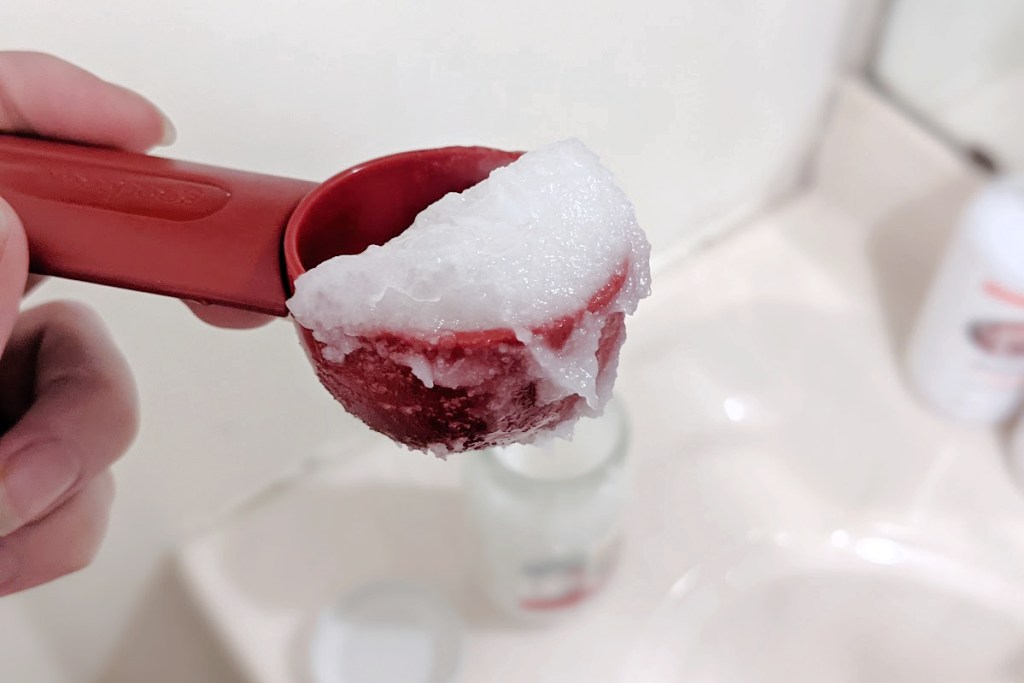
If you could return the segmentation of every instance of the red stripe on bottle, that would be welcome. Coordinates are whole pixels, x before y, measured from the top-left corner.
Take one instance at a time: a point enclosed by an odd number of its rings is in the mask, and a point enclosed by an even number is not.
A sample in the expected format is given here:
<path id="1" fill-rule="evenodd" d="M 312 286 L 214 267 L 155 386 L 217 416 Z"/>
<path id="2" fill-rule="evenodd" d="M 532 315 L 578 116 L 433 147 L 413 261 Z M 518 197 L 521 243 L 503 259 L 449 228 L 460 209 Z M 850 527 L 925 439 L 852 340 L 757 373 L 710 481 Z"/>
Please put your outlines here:
<path id="1" fill-rule="evenodd" d="M 1014 306 L 1024 308 L 1024 293 L 1015 292 L 994 281 L 985 282 L 984 290 L 987 294 L 1002 301 L 1010 304 Z"/>

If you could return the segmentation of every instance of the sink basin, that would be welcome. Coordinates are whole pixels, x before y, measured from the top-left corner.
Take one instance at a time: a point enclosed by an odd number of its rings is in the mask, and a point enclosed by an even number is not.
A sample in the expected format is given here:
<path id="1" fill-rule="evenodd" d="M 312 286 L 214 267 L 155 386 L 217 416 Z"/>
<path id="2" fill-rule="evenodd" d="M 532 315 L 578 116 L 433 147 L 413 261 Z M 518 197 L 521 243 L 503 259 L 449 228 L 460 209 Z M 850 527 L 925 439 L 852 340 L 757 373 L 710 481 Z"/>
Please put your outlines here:
<path id="1" fill-rule="evenodd" d="M 460 612 L 466 627 L 463 679 L 483 683 L 618 681 L 625 683 L 923 682 L 1024 683 L 1024 602 L 1018 568 L 1024 565 L 1024 497 L 1008 482 L 996 435 L 938 420 L 914 401 L 905 388 L 873 295 L 870 269 L 864 261 L 863 229 L 813 199 L 801 202 L 664 275 L 630 328 L 615 392 L 630 408 L 634 439 L 629 463 L 635 492 L 625 516 L 627 540 L 614 577 L 586 611 L 550 629 L 524 629 L 503 622 L 464 578 L 457 484 L 465 458 L 444 462 L 415 458 L 388 443 L 371 439 L 324 446 L 331 463 L 282 486 L 188 543 L 179 556 L 185 582 L 239 666 L 256 683 L 289 683 L 298 679 L 296 642 L 305 656 L 305 629 L 323 602 L 369 579 L 410 579 L 440 587 Z M 896 523 L 915 532 L 896 534 Z"/>
<path id="2" fill-rule="evenodd" d="M 758 543 L 738 556 L 705 564 L 684 576 L 655 615 L 629 662 L 622 679 L 654 682 L 723 683 L 787 683 L 812 680 L 818 683 L 1005 683 L 1024 680 L 1024 585 L 994 563 L 966 553 L 952 554 L 890 536 L 853 534 L 840 529 L 820 543 L 799 543 L 783 534 L 770 543 Z"/>

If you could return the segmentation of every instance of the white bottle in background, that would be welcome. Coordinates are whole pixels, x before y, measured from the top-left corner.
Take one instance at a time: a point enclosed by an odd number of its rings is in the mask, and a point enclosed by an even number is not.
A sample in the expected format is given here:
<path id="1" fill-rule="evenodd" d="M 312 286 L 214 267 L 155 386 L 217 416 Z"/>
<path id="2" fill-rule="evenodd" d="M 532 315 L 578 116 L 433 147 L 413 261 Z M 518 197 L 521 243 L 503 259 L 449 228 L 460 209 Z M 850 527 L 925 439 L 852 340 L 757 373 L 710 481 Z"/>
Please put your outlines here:
<path id="1" fill-rule="evenodd" d="M 979 193 L 969 205 L 939 267 L 909 343 L 907 361 L 909 378 L 917 391 L 930 404 L 945 414 L 972 422 L 994 424 L 1008 420 L 1024 400 L 1024 176 L 996 181 Z"/>
<path id="2" fill-rule="evenodd" d="M 1008 460 L 1009 468 L 1012 474 L 1019 486 L 1024 487 L 1024 414 L 1022 414 L 1018 421 L 1010 439 L 1009 446 Z"/>

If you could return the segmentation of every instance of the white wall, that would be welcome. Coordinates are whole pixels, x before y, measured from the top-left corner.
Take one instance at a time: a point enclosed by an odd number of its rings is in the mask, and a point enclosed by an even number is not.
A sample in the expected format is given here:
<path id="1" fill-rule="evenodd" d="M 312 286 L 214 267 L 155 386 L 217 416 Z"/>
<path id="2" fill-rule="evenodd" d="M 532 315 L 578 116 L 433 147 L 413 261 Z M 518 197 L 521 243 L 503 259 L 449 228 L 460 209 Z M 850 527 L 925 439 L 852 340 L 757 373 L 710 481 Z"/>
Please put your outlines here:
<path id="1" fill-rule="evenodd" d="M 1014 171 L 1024 170 L 1024 137 L 1020 126 L 1024 96 L 1024 4 L 1017 0 L 896 0 L 886 21 L 875 67 L 876 77 L 900 99 L 939 128 L 961 142 L 981 146 Z"/>
<path id="2" fill-rule="evenodd" d="M 181 137 L 171 156 L 319 180 L 360 160 L 395 151 L 460 142 L 525 149 L 564 136 L 580 136 L 601 154 L 634 199 L 640 216 L 661 258 L 792 184 L 818 126 L 837 61 L 848 0 L 522 0 L 518 3 L 306 0 L 302 2 L 178 0 L 172 2 L 97 0 L 4 0 L 0 5 L 0 47 L 49 50 L 150 95 L 177 121 Z M 247 334 L 204 329 L 174 301 L 54 281 L 41 296 L 77 296 L 96 303 L 110 322 L 138 372 L 145 416 L 140 440 L 119 469 L 120 494 L 110 537 L 95 568 L 23 598 L 37 630 L 47 636 L 69 681 L 90 681 L 113 650 L 164 550 L 231 501 L 254 490 L 288 465 L 358 429 L 319 390 L 286 324 Z"/>
<path id="3" fill-rule="evenodd" d="M 64 683 L 66 678 L 54 661 L 51 647 L 46 637 L 39 633 L 25 613 L 24 597 L 16 596 L 6 601 L 0 611 L 0 662 L 5 680 L 39 683 Z"/>
<path id="4" fill-rule="evenodd" d="M 580 0 L 497 2 L 391 0 L 218 1 L 5 0 L 0 7 L 0 45 L 50 50 L 151 95 L 178 122 L 182 137 L 172 153 L 193 159 L 321 179 L 353 163 L 388 152 L 452 143 L 475 143 L 524 149 L 569 135 L 578 135 L 600 152 L 626 185 L 655 244 L 663 247 L 738 204 L 759 200 L 807 142 L 818 121 L 822 92 L 832 76 L 839 24 L 848 0 Z"/>

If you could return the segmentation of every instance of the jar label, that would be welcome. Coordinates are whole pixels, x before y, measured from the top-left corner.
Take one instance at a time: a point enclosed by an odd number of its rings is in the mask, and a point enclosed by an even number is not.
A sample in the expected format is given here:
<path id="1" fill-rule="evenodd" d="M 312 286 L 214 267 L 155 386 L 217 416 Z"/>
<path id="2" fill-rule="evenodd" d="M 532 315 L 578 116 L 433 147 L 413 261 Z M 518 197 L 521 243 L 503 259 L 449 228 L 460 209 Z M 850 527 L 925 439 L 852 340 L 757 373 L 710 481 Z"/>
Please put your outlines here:
<path id="1" fill-rule="evenodd" d="M 975 322 L 969 326 L 969 335 L 975 346 L 988 356 L 1008 358 L 1024 358 L 1024 322 L 1012 321 L 984 320 Z"/>
<path id="2" fill-rule="evenodd" d="M 578 604 L 589 598 L 605 584 L 616 563 L 621 545 L 620 536 L 615 536 L 586 550 L 538 559 L 524 563 L 520 568 L 517 594 L 519 607 L 524 610 L 538 612 L 565 609 Z"/>

